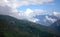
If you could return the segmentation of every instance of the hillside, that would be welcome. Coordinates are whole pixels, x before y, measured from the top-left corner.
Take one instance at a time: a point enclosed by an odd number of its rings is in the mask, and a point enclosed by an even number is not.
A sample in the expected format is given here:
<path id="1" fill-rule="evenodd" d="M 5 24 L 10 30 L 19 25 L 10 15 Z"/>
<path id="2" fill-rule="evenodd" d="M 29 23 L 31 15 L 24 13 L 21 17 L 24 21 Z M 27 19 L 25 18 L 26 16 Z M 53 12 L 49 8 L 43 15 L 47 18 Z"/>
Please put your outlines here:
<path id="1" fill-rule="evenodd" d="M 10 16 L 4 15 L 0 15 L 0 37 L 60 37 L 60 33 L 58 31 L 48 27 L 38 24 L 24 20 L 20 20 Z"/>
<path id="2" fill-rule="evenodd" d="M 60 33 L 60 20 L 58 20 L 52 24 L 51 27 L 59 31 Z"/>

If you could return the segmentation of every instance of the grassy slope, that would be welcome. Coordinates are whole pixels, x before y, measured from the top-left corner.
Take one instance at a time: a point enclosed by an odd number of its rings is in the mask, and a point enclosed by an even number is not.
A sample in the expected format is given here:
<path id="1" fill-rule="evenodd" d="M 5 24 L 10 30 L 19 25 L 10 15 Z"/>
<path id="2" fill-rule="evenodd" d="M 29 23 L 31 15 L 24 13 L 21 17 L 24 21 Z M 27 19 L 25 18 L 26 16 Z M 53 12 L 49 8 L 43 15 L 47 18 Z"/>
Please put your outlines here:
<path id="1" fill-rule="evenodd" d="M 43 26 L 39 24 L 33 23 L 28 21 L 18 20 L 15 18 L 8 16 L 4 15 L 6 16 L 0 15 L 0 37 L 54 37 L 52 36 L 60 37 L 56 35 L 58 34 L 57 31 L 48 27 Z"/>

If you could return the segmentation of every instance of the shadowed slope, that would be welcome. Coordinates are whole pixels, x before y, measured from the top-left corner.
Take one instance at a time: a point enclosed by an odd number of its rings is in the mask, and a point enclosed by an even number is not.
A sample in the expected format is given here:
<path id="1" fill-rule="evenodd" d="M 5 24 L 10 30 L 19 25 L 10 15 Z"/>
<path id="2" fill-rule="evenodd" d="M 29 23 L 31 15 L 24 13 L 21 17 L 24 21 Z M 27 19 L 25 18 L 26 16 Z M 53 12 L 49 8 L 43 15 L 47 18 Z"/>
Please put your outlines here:
<path id="1" fill-rule="evenodd" d="M 43 26 L 39 24 L 34 23 L 24 20 L 19 20 L 10 16 L 4 15 L 0 15 L 0 37 L 55 37 L 53 36 L 59 37 L 58 33 L 59 34 L 56 30 L 55 30 L 48 27 Z"/>

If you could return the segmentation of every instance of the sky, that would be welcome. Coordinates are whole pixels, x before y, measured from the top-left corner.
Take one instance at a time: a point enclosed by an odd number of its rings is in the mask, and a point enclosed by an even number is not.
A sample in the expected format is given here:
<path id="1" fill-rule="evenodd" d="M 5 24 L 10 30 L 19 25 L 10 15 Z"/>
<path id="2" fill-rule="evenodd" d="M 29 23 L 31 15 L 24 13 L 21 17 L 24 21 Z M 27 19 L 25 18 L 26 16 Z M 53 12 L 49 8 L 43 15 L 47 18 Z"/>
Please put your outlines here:
<path id="1" fill-rule="evenodd" d="M 38 17 L 35 18 L 35 16 L 39 15 L 53 15 L 59 18 L 60 18 L 60 0 L 0 0 L 0 15 L 9 15 L 19 19 L 24 19 L 34 22 L 36 22 L 40 20 L 36 18 Z M 45 20 L 48 20 L 52 22 L 57 21 L 55 19 L 51 18 L 48 17 L 48 16 L 44 17 L 47 19 Z"/>

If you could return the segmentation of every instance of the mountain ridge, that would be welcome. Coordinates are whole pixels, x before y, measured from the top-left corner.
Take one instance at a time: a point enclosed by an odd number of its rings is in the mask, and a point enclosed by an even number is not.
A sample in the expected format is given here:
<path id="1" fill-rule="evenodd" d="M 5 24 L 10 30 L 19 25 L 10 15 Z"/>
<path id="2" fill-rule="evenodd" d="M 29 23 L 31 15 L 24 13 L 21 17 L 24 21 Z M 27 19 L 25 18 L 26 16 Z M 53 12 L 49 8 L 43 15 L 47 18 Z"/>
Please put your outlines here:
<path id="1" fill-rule="evenodd" d="M 4 34 L 6 34 L 6 36 L 9 34 L 10 37 L 13 36 L 13 33 L 14 35 L 17 35 L 13 37 L 16 37 L 18 35 L 18 37 L 20 36 L 25 37 L 26 36 L 26 37 L 33 37 L 36 36 L 36 37 L 41 36 L 41 37 L 45 37 L 46 36 L 46 37 L 49 37 L 50 36 L 50 37 L 53 37 L 53 36 L 60 36 L 58 35 L 59 33 L 57 33 L 58 32 L 48 27 L 45 27 L 45 26 L 27 21 L 24 21 L 24 20 L 19 20 L 10 16 L 7 16 L 7 15 L 0 15 L 0 26 L 1 26 L 1 29 L 0 30 L 3 31 Z M 10 32 L 12 32 L 11 34 Z M 10 30 L 10 31 L 9 31 Z M 17 33 L 17 34 L 16 34 Z M 57 34 L 56 33 L 57 33 Z M 31 36 L 32 35 L 32 36 Z"/>
<path id="2" fill-rule="evenodd" d="M 36 23 L 39 23 L 46 26 L 50 26 L 53 22 L 50 20 L 46 19 L 46 16 L 51 19 L 55 19 L 58 20 L 59 18 L 53 15 L 38 15 L 34 17 L 40 20 Z M 55 21 L 54 20 L 54 22 L 55 22 Z"/>
<path id="3" fill-rule="evenodd" d="M 60 20 L 57 20 L 57 21 L 53 23 L 50 27 L 55 29 L 59 31 L 60 31 Z"/>

